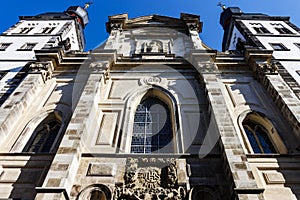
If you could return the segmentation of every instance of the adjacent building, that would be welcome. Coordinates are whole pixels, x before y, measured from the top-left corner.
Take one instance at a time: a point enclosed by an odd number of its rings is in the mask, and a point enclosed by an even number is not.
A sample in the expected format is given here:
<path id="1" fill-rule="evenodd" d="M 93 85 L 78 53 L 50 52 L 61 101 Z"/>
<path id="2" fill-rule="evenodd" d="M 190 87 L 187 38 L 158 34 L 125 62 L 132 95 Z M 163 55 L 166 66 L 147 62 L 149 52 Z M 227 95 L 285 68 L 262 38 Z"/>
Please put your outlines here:
<path id="1" fill-rule="evenodd" d="M 1 105 L 0 110 L 0 199 L 74 199 L 108 200 L 143 199 L 147 200 L 168 199 L 198 200 L 203 199 L 296 199 L 300 197 L 300 103 L 299 99 L 300 41 L 300 30 L 290 22 L 288 17 L 272 17 L 262 14 L 245 14 L 238 8 L 227 8 L 221 13 L 220 23 L 224 28 L 223 51 L 213 50 L 204 43 L 199 36 L 202 31 L 202 23 L 198 15 L 183 13 L 177 18 L 155 15 L 131 18 L 126 14 L 110 16 L 106 25 L 109 36 L 105 43 L 92 51 L 84 52 L 84 28 L 88 23 L 88 14 L 85 8 L 73 5 L 64 12 L 43 14 L 27 17 L 20 17 L 20 21 L 0 36 Z"/>

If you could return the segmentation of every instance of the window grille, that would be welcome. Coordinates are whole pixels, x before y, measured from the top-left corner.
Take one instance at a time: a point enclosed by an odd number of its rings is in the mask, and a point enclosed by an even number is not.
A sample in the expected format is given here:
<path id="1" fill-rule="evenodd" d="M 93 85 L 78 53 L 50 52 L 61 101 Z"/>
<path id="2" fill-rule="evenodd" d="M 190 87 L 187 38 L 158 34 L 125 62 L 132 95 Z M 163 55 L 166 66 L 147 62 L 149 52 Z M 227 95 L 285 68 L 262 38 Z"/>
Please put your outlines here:
<path id="1" fill-rule="evenodd" d="M 52 149 L 58 135 L 59 131 L 61 127 L 61 122 L 57 120 L 54 113 L 51 113 L 48 117 L 41 122 L 34 131 L 32 137 L 33 137 L 31 140 L 30 145 L 28 145 L 26 152 L 32 152 L 36 153 L 45 152 L 51 152 Z"/>
<path id="2" fill-rule="evenodd" d="M 170 111 L 168 107 L 165 103 L 160 100 L 156 98 L 147 98 L 138 105 L 134 118 L 133 133 L 132 135 L 131 150 L 132 153 L 149 153 L 154 152 L 158 153 L 167 152 L 169 153 L 174 151 L 174 148 L 170 149 L 170 145 L 167 145 L 171 143 L 173 137 L 171 119 L 170 115 Z"/>
<path id="3" fill-rule="evenodd" d="M 38 43 L 28 43 L 24 44 L 24 45 L 20 47 L 21 48 L 17 50 L 21 51 L 29 51 L 33 50 L 33 49 L 36 45 Z"/>
<path id="4" fill-rule="evenodd" d="M 247 121 L 243 122 L 243 127 L 250 143 L 254 153 L 266 153 L 264 154 L 272 153 L 276 153 L 276 151 L 268 135 L 268 132 L 263 126 L 256 122 L 249 120 L 245 120 Z"/>

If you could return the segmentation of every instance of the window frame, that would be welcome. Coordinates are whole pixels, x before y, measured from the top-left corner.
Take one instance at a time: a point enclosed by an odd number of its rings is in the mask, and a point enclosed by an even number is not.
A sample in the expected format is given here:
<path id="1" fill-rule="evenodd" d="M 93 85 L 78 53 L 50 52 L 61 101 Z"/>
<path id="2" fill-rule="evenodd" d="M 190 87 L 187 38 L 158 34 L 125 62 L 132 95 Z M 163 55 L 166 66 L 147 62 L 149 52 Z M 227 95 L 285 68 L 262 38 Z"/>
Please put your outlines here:
<path id="1" fill-rule="evenodd" d="M 50 34 L 57 28 L 55 27 L 47 26 L 49 27 L 45 27 L 41 28 L 41 30 L 37 33 L 35 34 Z"/>
<path id="2" fill-rule="evenodd" d="M 289 51 L 291 50 L 287 48 L 284 44 L 280 43 L 269 43 L 269 44 L 274 51 Z M 280 49 L 274 47 L 276 46 L 280 46 Z"/>
<path id="3" fill-rule="evenodd" d="M 53 153 L 57 146 L 58 146 L 58 142 L 61 138 L 63 134 L 62 134 L 64 127 L 64 125 L 61 118 L 61 114 L 57 111 L 56 111 L 48 113 L 45 117 L 43 117 L 39 122 L 35 124 L 35 126 L 32 131 L 29 139 L 23 149 L 22 152 L 27 153 L 36 153 L 34 154 L 41 153 Z M 48 119 L 48 121 L 54 121 L 54 120 L 60 123 L 60 127 L 56 134 L 55 138 L 52 143 L 50 148 L 49 151 L 45 152 L 41 151 L 36 152 L 34 151 L 30 151 L 31 146 L 32 147 L 35 140 L 35 139 L 39 133 L 39 130 L 36 129 L 41 127 L 39 127 L 48 117 L 53 119 Z M 49 136 L 51 133 L 48 135 Z M 47 141 L 46 139 L 45 142 Z"/>
<path id="4" fill-rule="evenodd" d="M 158 89 L 151 88 L 146 92 L 134 106 L 132 111 L 130 115 L 130 118 L 132 118 L 132 122 L 130 119 L 130 124 L 129 128 L 130 136 L 127 144 L 125 148 L 126 149 L 125 151 L 129 153 L 136 154 L 144 154 L 142 155 L 149 154 L 156 154 L 160 152 L 141 153 L 132 153 L 131 150 L 132 138 L 133 130 L 134 118 L 137 107 L 143 100 L 150 97 L 154 97 L 157 98 L 163 102 L 168 106 L 170 112 L 170 116 L 172 133 L 172 141 L 167 145 L 173 145 L 172 150 L 172 152 L 161 152 L 163 154 L 167 153 L 168 154 L 176 154 L 181 152 L 182 150 L 181 143 L 181 139 L 178 133 L 179 129 L 179 127 L 177 127 L 177 123 L 179 123 L 175 120 L 178 118 L 178 114 L 175 107 L 176 103 L 174 99 L 168 94 Z"/>
<path id="5" fill-rule="evenodd" d="M 16 50 L 21 51 L 31 51 L 35 48 L 38 43 L 32 43 L 34 42 L 30 43 L 26 43 L 23 45 L 18 49 Z M 27 48 L 30 46 L 33 46 L 31 48 Z"/>
<path id="6" fill-rule="evenodd" d="M 248 140 L 254 153 L 257 154 L 276 154 L 277 152 L 275 146 L 272 141 L 268 135 L 269 135 L 267 130 L 260 124 L 251 120 L 247 120 L 256 125 L 255 126 L 253 130 L 253 127 L 249 126 L 249 124 L 244 125 L 244 121 L 243 123 L 243 127 L 245 132 L 247 132 L 245 129 L 247 128 L 248 131 L 250 131 L 250 132 L 254 138 L 256 145 L 257 145 L 260 152 L 255 152 L 255 151 L 250 140 L 248 136 L 248 133 L 246 133 L 247 137 Z M 271 143 L 270 148 L 269 148 L 271 152 L 266 152 L 267 150 L 263 147 L 262 143 L 259 138 L 259 135 L 266 135 L 268 141 L 265 140 L 266 143 Z M 260 128 L 262 131 L 262 133 L 257 133 L 257 129 Z"/>
<path id="7" fill-rule="evenodd" d="M 174 131 L 172 129 L 171 113 L 170 109 L 168 105 L 158 98 L 149 96 L 151 97 L 144 98 L 137 107 L 137 108 L 134 115 L 133 128 L 131 146 L 131 153 L 140 153 L 145 154 L 158 153 L 162 153 L 160 149 L 162 149 L 166 146 L 173 142 L 174 135 Z M 166 128 L 166 133 L 158 131 L 153 131 L 152 130 L 156 125 L 157 130 L 160 128 L 159 123 L 160 110 L 154 111 L 155 112 L 148 110 L 147 104 L 152 106 L 153 105 L 158 104 L 160 105 L 166 110 L 167 114 L 166 119 L 168 124 Z M 167 138 L 167 140 L 171 139 L 170 140 L 167 144 L 164 144 L 164 146 L 160 146 L 160 141 L 159 137 L 167 136 L 172 138 Z M 139 137 L 139 136 L 143 138 L 143 144 L 133 144 L 133 137 Z M 142 129 L 143 131 L 142 133 L 134 131 L 135 127 L 142 125 Z M 139 147 L 143 149 L 143 152 L 134 152 L 132 148 L 134 147 L 132 146 L 139 148 Z M 137 121 L 135 120 L 138 114 L 142 114 L 143 121 Z M 147 144 L 147 138 L 149 138 L 150 136 L 151 140 L 150 144 Z M 148 132 L 147 129 L 148 125 L 151 127 L 151 132 Z M 138 110 L 139 106 L 142 106 L 146 108 L 142 109 L 143 110 Z M 148 121 L 148 117 L 154 117 L 155 120 L 150 119 L 150 121 Z M 151 148 L 149 152 L 148 153 L 147 148 Z M 173 146 L 173 151 L 169 153 L 174 153 L 174 148 Z M 158 118 L 155 118 L 155 113 Z M 165 125 L 162 127 L 165 128 Z M 154 147 L 154 152 L 153 150 Z"/>
<path id="8" fill-rule="evenodd" d="M 269 30 L 260 23 L 250 23 L 251 28 L 255 31 L 255 34 L 272 34 Z"/>
<path id="9" fill-rule="evenodd" d="M 300 49 L 300 43 L 294 43 L 295 46 Z"/>
<path id="10" fill-rule="evenodd" d="M 242 138 L 241 139 L 243 140 L 242 145 L 245 149 L 247 153 L 247 154 L 260 155 L 284 154 L 285 154 L 289 153 L 288 152 L 286 147 L 277 131 L 277 130 L 273 124 L 265 115 L 255 111 L 246 111 L 239 116 L 238 121 L 239 126 Z M 273 146 L 276 152 L 274 153 L 255 153 L 247 135 L 244 129 L 243 122 L 247 120 L 250 120 L 255 122 L 265 128 L 267 132 L 267 135 Z"/>
<path id="11" fill-rule="evenodd" d="M 32 31 L 35 27 L 20 27 L 16 33 L 13 34 L 27 34 Z"/>
<path id="12" fill-rule="evenodd" d="M 271 23 L 271 24 L 273 27 L 278 33 L 279 34 L 284 34 L 282 35 L 290 34 L 294 34 L 291 30 L 282 24 L 280 23 Z"/>
<path id="13" fill-rule="evenodd" d="M 13 43 L 3 42 L 5 43 L 0 43 L 0 51 L 6 51 L 6 49 Z"/>

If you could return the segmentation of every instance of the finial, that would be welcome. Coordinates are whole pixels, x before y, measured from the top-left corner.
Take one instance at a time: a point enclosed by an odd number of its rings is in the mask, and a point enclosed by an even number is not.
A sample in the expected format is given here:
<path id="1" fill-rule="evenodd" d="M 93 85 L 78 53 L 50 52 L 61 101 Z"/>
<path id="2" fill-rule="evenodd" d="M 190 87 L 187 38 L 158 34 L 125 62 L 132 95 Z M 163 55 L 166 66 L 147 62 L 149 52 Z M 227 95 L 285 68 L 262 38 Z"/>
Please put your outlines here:
<path id="1" fill-rule="evenodd" d="M 216 5 L 222 8 L 222 10 L 225 10 L 226 9 L 225 4 L 222 4 L 222 2 L 220 2 Z"/>
<path id="2" fill-rule="evenodd" d="M 86 11 L 88 7 L 92 4 L 94 3 L 92 2 L 88 2 L 86 3 L 85 3 L 84 8 Z"/>

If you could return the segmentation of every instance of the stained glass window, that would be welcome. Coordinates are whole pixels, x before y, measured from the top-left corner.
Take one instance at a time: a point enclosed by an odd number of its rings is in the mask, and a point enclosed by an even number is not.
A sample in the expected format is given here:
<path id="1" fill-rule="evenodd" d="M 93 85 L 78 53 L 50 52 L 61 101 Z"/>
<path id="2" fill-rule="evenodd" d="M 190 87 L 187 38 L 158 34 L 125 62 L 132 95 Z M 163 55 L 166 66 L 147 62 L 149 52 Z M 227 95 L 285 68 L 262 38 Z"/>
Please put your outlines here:
<path id="1" fill-rule="evenodd" d="M 172 131 L 172 127 L 170 115 L 170 111 L 167 105 L 163 102 L 157 98 L 150 97 L 146 99 L 139 104 L 135 112 L 133 130 L 131 146 L 131 153 L 149 153 L 153 152 L 160 153 L 169 153 L 174 151 L 172 141 L 173 135 Z"/>
<path id="2" fill-rule="evenodd" d="M 268 135 L 268 131 L 261 125 L 256 122 L 250 120 L 246 120 L 243 124 L 244 129 L 252 148 L 255 154 L 256 153 L 276 153 L 276 151 Z"/>

